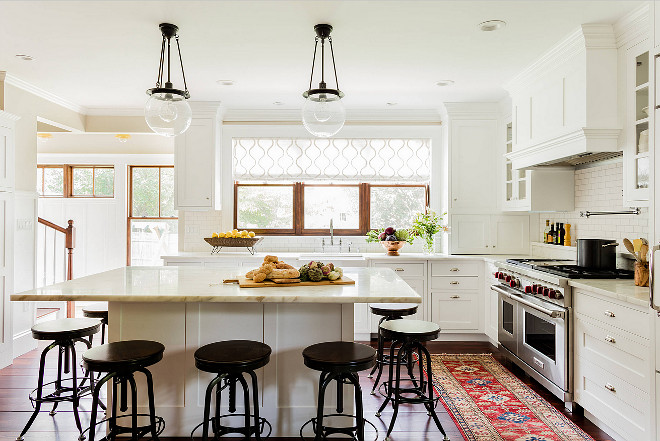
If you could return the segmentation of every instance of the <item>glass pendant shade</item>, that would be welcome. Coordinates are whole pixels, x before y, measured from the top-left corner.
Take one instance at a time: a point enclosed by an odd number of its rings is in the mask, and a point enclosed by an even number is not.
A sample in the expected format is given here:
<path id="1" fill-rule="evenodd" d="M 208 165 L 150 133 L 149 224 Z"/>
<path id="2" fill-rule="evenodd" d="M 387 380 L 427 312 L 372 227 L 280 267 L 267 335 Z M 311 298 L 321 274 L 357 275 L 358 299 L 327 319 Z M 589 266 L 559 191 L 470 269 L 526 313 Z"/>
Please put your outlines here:
<path id="1" fill-rule="evenodd" d="M 145 107 L 145 118 L 148 125 L 154 132 L 160 135 L 168 137 L 174 137 L 186 131 L 190 126 L 192 119 L 192 111 L 190 105 L 184 97 L 179 95 L 168 93 L 153 93 L 148 100 Z"/>
<path id="2" fill-rule="evenodd" d="M 327 138 L 332 136 L 339 132 L 344 125 L 346 118 L 346 111 L 344 105 L 339 96 L 331 94 L 310 94 L 306 99 L 302 109 L 302 119 L 304 127 L 314 136 Z"/>

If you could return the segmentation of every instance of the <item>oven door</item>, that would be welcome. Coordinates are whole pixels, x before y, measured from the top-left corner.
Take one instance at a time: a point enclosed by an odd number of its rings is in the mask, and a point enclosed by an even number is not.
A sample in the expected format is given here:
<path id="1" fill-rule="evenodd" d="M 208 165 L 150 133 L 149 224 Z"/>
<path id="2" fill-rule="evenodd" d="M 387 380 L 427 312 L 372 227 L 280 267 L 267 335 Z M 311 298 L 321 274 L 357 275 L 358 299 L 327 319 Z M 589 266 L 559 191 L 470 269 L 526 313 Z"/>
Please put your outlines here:
<path id="1" fill-rule="evenodd" d="M 530 302 L 519 304 L 518 315 L 518 357 L 549 380 L 565 391 L 569 391 L 568 361 L 567 357 L 568 339 L 567 325 L 568 321 L 568 310 L 554 305 L 536 305 Z"/>
<path id="2" fill-rule="evenodd" d="M 518 347 L 518 318 L 519 314 L 518 309 L 518 303 L 507 294 L 501 286 L 494 285 L 490 288 L 498 293 L 498 342 L 504 347 L 514 354 L 517 354 Z"/>

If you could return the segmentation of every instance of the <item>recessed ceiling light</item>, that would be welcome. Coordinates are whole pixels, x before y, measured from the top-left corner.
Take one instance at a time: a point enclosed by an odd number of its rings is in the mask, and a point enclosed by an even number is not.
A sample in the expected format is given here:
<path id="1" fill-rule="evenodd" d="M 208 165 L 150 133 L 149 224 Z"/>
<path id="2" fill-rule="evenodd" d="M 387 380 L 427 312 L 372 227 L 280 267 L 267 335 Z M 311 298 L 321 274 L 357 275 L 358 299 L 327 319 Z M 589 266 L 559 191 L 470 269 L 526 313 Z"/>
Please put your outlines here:
<path id="1" fill-rule="evenodd" d="M 396 102 L 387 102 L 386 104 L 389 106 L 395 106 L 399 104 Z"/>
<path id="2" fill-rule="evenodd" d="M 436 86 L 443 87 L 450 86 L 454 84 L 454 81 L 452 80 L 441 80 L 437 82 L 436 81 Z"/>
<path id="3" fill-rule="evenodd" d="M 503 28 L 506 27 L 506 22 L 501 20 L 489 20 L 481 23 L 478 26 L 481 31 L 488 32 L 495 31 Z"/>
<path id="4" fill-rule="evenodd" d="M 281 106 L 285 104 L 285 103 L 280 101 L 276 101 L 272 103 L 274 104 L 272 105 Z"/>
<path id="5" fill-rule="evenodd" d="M 17 54 L 14 56 L 24 61 L 33 61 L 34 59 L 35 58 L 31 56 L 26 54 Z"/>
<path id="6" fill-rule="evenodd" d="M 235 84 L 235 80 L 225 79 L 215 81 L 220 85 L 227 86 L 231 86 Z"/>

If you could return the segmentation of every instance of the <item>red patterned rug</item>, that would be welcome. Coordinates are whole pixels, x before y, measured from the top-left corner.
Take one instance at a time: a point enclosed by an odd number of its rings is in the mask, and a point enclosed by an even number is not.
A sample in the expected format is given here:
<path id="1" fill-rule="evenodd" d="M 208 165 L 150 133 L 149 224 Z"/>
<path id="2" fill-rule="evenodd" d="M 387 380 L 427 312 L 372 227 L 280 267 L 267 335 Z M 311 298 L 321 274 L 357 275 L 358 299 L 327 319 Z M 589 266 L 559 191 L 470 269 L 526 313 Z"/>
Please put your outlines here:
<path id="1" fill-rule="evenodd" d="M 467 441 L 593 441 L 593 439 L 500 364 L 489 354 L 432 354 L 432 367 L 436 393 Z"/>

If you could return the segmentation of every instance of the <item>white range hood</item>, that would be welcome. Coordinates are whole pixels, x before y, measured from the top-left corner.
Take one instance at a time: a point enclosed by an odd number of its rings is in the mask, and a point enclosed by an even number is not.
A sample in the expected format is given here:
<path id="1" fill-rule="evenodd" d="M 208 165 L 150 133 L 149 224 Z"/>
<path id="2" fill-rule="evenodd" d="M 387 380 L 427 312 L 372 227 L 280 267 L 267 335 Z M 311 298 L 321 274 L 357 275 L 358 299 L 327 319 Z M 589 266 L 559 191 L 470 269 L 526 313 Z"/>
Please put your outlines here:
<path id="1" fill-rule="evenodd" d="M 620 155 L 617 92 L 617 52 L 615 36 L 611 25 L 591 24 L 582 26 L 547 52 L 517 76 L 506 87 L 512 96 L 513 150 L 505 156 L 511 160 L 514 169 L 523 169 L 540 166 L 565 166 L 605 159 Z"/>

